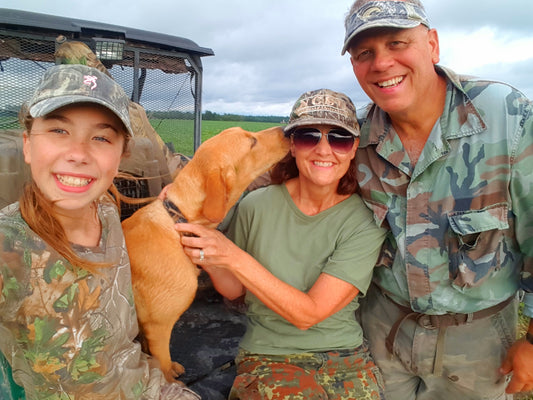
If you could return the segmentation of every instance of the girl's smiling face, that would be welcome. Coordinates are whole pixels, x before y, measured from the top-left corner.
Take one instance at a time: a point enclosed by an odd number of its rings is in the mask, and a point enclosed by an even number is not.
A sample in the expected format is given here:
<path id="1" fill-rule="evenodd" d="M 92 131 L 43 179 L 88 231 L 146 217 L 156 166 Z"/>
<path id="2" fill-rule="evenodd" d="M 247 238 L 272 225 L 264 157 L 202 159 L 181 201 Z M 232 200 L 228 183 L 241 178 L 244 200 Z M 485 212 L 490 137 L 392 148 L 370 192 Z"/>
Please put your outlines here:
<path id="1" fill-rule="evenodd" d="M 55 207 L 69 213 L 89 212 L 92 203 L 108 190 L 117 174 L 124 147 L 126 130 L 120 119 L 107 108 L 91 103 L 79 103 L 66 106 L 34 120 L 30 132 L 23 132 L 23 149 L 25 161 L 30 165 L 32 177 L 35 183 L 46 197 L 53 202 Z"/>

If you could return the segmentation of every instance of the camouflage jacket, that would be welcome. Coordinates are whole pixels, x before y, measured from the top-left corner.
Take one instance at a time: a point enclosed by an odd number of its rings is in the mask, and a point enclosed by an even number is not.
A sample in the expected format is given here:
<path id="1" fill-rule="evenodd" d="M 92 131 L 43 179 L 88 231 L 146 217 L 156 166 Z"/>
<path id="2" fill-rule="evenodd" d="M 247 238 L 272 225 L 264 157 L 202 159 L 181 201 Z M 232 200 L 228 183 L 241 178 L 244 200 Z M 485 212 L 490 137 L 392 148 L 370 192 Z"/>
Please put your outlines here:
<path id="1" fill-rule="evenodd" d="M 159 370 L 134 340 L 139 331 L 134 304 L 129 263 L 117 210 L 111 204 L 100 204 L 99 215 L 102 222 L 102 236 L 97 248 L 74 247 L 78 254 L 89 260 L 112 263 L 111 267 L 101 269 L 102 274 L 97 276 L 72 266 L 29 228 L 21 216 L 17 203 L 0 211 L 0 280 L 2 288 L 0 295 L 0 349 L 12 366 L 14 380 L 24 388 L 28 399 L 62 400 L 67 399 L 159 399 L 161 387 L 166 381 Z"/>
<path id="2" fill-rule="evenodd" d="M 490 307 L 510 297 L 521 287 L 526 291 L 526 314 L 533 316 L 533 304 L 529 292 L 533 292 L 533 189 L 533 126 L 532 103 L 517 90 L 502 83 L 460 76 L 442 67 L 437 67 L 437 72 L 447 78 L 447 91 L 445 109 L 434 127 L 417 163 L 413 166 L 386 114 L 375 105 L 369 105 L 362 116 L 361 141 L 356 155 L 361 193 L 379 225 L 390 229 L 374 274 L 374 281 L 396 301 L 418 312 L 440 314 L 448 312 L 469 313 Z"/>

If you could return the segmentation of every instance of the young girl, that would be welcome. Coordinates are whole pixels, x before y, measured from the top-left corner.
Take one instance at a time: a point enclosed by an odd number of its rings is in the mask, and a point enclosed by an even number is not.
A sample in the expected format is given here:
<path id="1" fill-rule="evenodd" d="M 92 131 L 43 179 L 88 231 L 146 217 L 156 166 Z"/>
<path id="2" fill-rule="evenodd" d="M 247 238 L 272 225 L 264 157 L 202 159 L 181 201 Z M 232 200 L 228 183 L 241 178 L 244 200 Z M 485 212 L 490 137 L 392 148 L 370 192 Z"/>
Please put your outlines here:
<path id="1" fill-rule="evenodd" d="M 25 129 L 23 140 L 24 159 L 31 166 L 32 182 L 27 185 L 20 201 L 0 211 L 0 349 L 12 368 L 14 381 L 23 388 L 28 399 L 199 399 L 197 395 L 175 383 L 168 385 L 156 363 L 141 351 L 139 343 L 134 342 L 138 329 L 131 284 L 130 267 L 115 201 L 109 194 L 109 190 L 116 194 L 113 184 L 122 157 L 127 150 L 132 133 L 128 115 L 128 98 L 119 85 L 98 70 L 82 65 L 60 65 L 47 69 L 33 96 L 20 113 Z"/>

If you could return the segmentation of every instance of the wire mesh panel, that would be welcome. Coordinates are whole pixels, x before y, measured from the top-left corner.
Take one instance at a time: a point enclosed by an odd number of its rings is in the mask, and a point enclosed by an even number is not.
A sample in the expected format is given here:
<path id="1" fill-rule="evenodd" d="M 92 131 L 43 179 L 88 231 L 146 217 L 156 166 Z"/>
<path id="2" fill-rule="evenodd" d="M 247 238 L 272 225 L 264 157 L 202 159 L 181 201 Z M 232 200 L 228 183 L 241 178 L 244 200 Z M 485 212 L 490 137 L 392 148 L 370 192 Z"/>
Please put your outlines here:
<path id="1" fill-rule="evenodd" d="M 115 65 L 109 70 L 114 79 L 123 87 L 132 100 L 142 105 L 146 112 L 151 124 L 165 143 L 175 152 L 190 155 L 194 154 L 194 130 L 196 105 L 195 83 L 196 75 L 188 60 L 180 57 L 156 54 L 140 50 L 124 51 L 123 65 Z M 135 75 L 135 69 L 129 65 L 139 65 L 137 77 Z M 137 63 L 134 62 L 137 55 Z"/>
<path id="2" fill-rule="evenodd" d="M 46 40 L 32 39 L 0 35 L 0 130 L 21 128 L 18 122 L 18 114 L 22 104 L 31 96 L 43 72 L 54 64 L 54 43 Z"/>

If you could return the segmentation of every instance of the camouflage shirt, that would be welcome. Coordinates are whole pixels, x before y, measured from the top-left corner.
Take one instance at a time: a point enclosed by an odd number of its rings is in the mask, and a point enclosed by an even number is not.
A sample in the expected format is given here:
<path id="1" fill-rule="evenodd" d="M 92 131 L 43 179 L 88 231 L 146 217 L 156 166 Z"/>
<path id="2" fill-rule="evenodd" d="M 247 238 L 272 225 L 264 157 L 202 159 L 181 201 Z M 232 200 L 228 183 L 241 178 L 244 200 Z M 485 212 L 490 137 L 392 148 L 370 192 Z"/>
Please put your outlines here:
<path id="1" fill-rule="evenodd" d="M 161 385 L 166 382 L 161 372 L 141 350 L 139 344 L 133 341 L 139 331 L 132 293 L 130 267 L 118 214 L 113 205 L 100 204 L 99 215 L 102 225 L 101 243 L 97 248 L 74 247 L 78 254 L 89 260 L 112 263 L 111 267 L 101 269 L 102 274 L 97 276 L 71 265 L 31 230 L 22 218 L 17 203 L 0 211 L 0 279 L 3 283 L 0 299 L 0 348 L 12 366 L 15 381 L 24 388 L 28 399 L 156 399 L 160 398 Z"/>
<path id="2" fill-rule="evenodd" d="M 362 197 L 371 209 L 378 224 L 390 229 L 374 274 L 374 281 L 397 302 L 422 313 L 439 314 L 448 312 L 469 313 L 490 307 L 507 299 L 521 287 L 526 291 L 526 314 L 532 316 L 533 268 L 533 128 L 532 103 L 518 91 L 506 84 L 455 75 L 452 71 L 437 66 L 437 71 L 447 79 L 446 107 L 434 126 L 417 163 L 412 164 L 386 113 L 373 104 L 368 107 L 362 119 L 361 142 L 356 156 Z"/>

